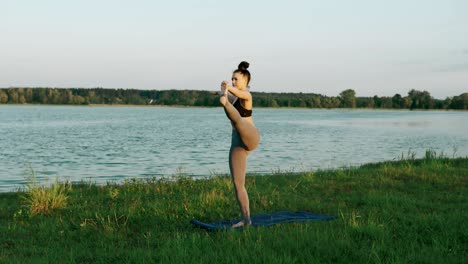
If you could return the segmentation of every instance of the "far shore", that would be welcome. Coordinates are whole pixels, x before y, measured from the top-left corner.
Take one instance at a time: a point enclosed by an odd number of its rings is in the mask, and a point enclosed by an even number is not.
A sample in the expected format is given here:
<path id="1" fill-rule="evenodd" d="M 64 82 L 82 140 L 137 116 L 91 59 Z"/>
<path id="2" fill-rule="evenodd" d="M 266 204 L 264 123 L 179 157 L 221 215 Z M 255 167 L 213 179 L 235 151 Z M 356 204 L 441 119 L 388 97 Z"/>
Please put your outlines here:
<path id="1" fill-rule="evenodd" d="M 145 105 L 123 104 L 91 104 L 85 105 L 63 104 L 0 104 L 0 107 L 5 106 L 47 106 L 62 107 L 66 106 L 83 107 L 111 107 L 144 108 L 219 108 L 222 106 L 197 106 L 175 105 Z M 358 110 L 381 111 L 420 111 L 427 112 L 431 111 L 444 112 L 464 112 L 468 111 L 468 110 L 458 109 L 412 109 L 414 110 L 406 109 L 380 108 L 318 108 L 296 107 L 264 107 L 256 106 L 255 109 L 266 109 L 279 110 L 283 109 L 292 110 L 349 110 Z"/>

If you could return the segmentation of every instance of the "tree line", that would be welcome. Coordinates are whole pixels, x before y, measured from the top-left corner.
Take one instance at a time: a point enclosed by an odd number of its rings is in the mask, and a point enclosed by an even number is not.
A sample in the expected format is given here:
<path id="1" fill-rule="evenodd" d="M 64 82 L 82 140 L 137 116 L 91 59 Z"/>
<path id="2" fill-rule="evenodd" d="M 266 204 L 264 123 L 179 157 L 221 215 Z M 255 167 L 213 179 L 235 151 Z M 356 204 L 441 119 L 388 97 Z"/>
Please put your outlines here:
<path id="1" fill-rule="evenodd" d="M 199 106 L 212 107 L 220 105 L 218 97 L 209 91 L 191 90 L 148 90 L 126 89 L 82 88 L 32 88 L 13 87 L 9 88 L 0 88 L 0 104 L 50 104 L 73 105 L 110 104 L 144 105 L 189 106 Z M 379 96 L 367 97 L 356 97 L 355 91 L 351 89 L 343 90 L 338 96 L 327 96 L 311 93 L 276 93 L 252 92 L 255 107 L 291 107 L 314 108 L 357 108 L 390 109 L 455 109 L 468 110 L 468 93 L 442 99 L 434 99 L 428 91 L 410 90 L 406 96 L 396 94 L 392 97 Z"/>

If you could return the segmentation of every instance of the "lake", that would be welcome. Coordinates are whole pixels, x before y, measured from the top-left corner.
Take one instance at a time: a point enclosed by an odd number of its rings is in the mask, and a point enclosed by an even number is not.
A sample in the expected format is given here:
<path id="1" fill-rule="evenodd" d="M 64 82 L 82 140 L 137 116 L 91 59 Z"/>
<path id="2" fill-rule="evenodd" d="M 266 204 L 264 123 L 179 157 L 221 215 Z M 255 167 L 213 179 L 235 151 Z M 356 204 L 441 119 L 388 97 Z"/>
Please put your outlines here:
<path id="1" fill-rule="evenodd" d="M 97 107 L 63 106 L 18 106 L 0 105 L 0 192 L 13 191 L 24 186 L 25 180 L 34 171 L 39 182 L 44 183 L 57 179 L 75 181 L 85 180 L 99 183 L 134 178 L 186 174 L 193 177 L 199 177 L 229 173 L 227 158 L 230 144 L 231 128 L 222 108 L 123 107 L 101 106 Z M 417 157 L 423 157 L 426 150 L 431 149 L 449 156 L 468 156 L 468 112 L 367 110 L 260 109 L 254 110 L 254 120 L 261 133 L 261 144 L 248 158 L 248 173 L 269 173 L 281 171 L 298 171 L 323 169 L 359 165 L 364 163 L 398 159 L 409 152 L 415 152 Z"/>

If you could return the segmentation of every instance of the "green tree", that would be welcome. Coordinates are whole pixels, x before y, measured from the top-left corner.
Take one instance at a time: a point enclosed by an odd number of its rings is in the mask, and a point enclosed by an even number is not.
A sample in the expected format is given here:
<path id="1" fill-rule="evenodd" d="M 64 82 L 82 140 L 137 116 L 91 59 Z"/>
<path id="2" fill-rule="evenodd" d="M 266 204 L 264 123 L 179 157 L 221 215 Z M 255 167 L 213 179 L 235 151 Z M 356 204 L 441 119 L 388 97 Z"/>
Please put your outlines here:
<path id="1" fill-rule="evenodd" d="M 278 108 L 279 106 L 279 105 L 275 99 L 272 99 L 271 103 L 271 107 Z"/>
<path id="2" fill-rule="evenodd" d="M 452 98 L 448 97 L 444 100 L 443 105 L 443 109 L 449 109 L 452 102 Z"/>
<path id="3" fill-rule="evenodd" d="M 428 91 L 423 91 L 423 92 L 413 89 L 409 91 L 408 95 L 411 99 L 412 103 L 411 104 L 410 109 L 429 109 L 433 108 L 434 103 L 434 99 L 433 99 Z"/>
<path id="4" fill-rule="evenodd" d="M 329 109 L 332 108 L 338 108 L 340 106 L 341 102 L 341 100 L 337 97 L 325 97 L 322 101 L 322 105 L 327 108 Z"/>
<path id="5" fill-rule="evenodd" d="M 73 95 L 73 104 L 82 105 L 80 104 L 85 104 L 85 98 L 79 95 L 75 95 L 74 97 Z"/>
<path id="6" fill-rule="evenodd" d="M 9 88 L 7 91 L 8 95 L 8 103 L 13 104 L 14 104 L 18 103 L 19 99 L 19 98 L 18 94 L 17 89 L 13 88 Z"/>
<path id="7" fill-rule="evenodd" d="M 6 104 L 8 101 L 8 94 L 1 89 L 0 90 L 0 104 Z"/>
<path id="8" fill-rule="evenodd" d="M 18 98 L 18 103 L 22 104 L 26 103 L 25 94 L 25 89 L 23 88 L 17 88 Z"/>
<path id="9" fill-rule="evenodd" d="M 412 100 L 411 97 L 407 96 L 403 98 L 404 104 L 404 108 L 410 109 L 412 104 Z"/>
<path id="10" fill-rule="evenodd" d="M 351 89 L 349 89 L 342 91 L 340 94 L 341 106 L 347 108 L 355 108 L 356 106 L 356 102 L 355 91 Z"/>
<path id="11" fill-rule="evenodd" d="M 323 107 L 321 105 L 321 100 L 320 96 L 313 96 L 312 99 L 312 107 L 319 108 Z"/>
<path id="12" fill-rule="evenodd" d="M 380 106 L 381 108 L 390 109 L 392 108 L 392 98 L 390 97 L 381 97 L 381 106 Z"/>
<path id="13" fill-rule="evenodd" d="M 32 103 L 33 101 L 33 89 L 31 88 L 27 88 L 25 92 L 25 98 L 27 103 Z"/>
<path id="14" fill-rule="evenodd" d="M 23 104 L 27 103 L 26 102 L 25 96 L 24 95 L 20 95 L 18 99 L 18 103 Z"/>
<path id="15" fill-rule="evenodd" d="M 450 105 L 451 110 L 452 109 L 456 109 L 467 110 L 468 108 L 468 93 L 464 93 L 459 96 L 454 96 Z"/>
<path id="16" fill-rule="evenodd" d="M 392 98 L 392 107 L 394 108 L 401 109 L 399 108 L 404 108 L 404 101 L 401 95 L 397 93 L 398 94 L 395 94 Z"/>
<path id="17" fill-rule="evenodd" d="M 422 99 L 421 97 L 422 107 L 425 109 L 432 109 L 434 105 L 434 100 L 428 91 L 423 91 L 421 95 Z"/>
<path id="18" fill-rule="evenodd" d="M 379 98 L 376 94 L 373 98 L 374 104 L 374 108 L 381 108 L 382 102 L 381 98 Z"/>

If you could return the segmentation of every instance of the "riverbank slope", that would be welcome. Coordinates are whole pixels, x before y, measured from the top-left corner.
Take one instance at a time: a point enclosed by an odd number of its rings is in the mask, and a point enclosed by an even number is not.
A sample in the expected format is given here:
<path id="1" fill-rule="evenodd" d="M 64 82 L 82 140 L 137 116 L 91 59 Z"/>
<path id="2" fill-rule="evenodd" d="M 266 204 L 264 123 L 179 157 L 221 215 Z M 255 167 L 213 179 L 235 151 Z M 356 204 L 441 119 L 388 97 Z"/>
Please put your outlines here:
<path id="1" fill-rule="evenodd" d="M 230 231 L 211 233 L 195 228 L 189 223 L 191 219 L 210 221 L 239 218 L 239 213 L 231 180 L 227 177 L 215 177 L 204 180 L 194 180 L 181 176 L 176 181 L 156 179 L 133 179 L 119 185 L 99 186 L 87 183 L 70 185 L 57 183 L 54 188 L 44 189 L 32 185 L 28 192 L 0 193 L 0 262 L 54 262 L 67 263 L 84 262 L 149 263 L 322 263 L 393 263 L 397 262 L 416 263 L 466 263 L 468 244 L 468 158 L 447 159 L 429 156 L 423 159 L 415 159 L 369 164 L 356 168 L 297 173 L 281 173 L 247 178 L 246 185 L 249 191 L 252 214 L 288 210 L 293 211 L 304 210 L 336 216 L 335 220 L 323 222 L 291 223 L 259 228 L 250 227 L 242 231 Z M 46 197 L 55 202 L 55 207 L 39 197 Z"/>

